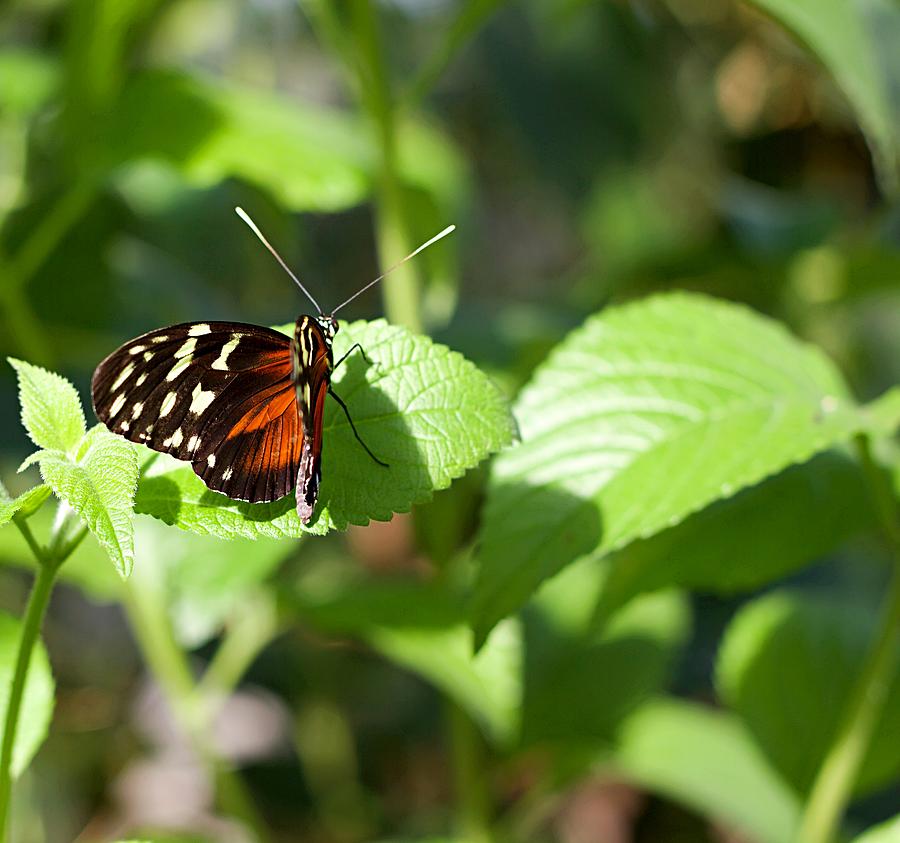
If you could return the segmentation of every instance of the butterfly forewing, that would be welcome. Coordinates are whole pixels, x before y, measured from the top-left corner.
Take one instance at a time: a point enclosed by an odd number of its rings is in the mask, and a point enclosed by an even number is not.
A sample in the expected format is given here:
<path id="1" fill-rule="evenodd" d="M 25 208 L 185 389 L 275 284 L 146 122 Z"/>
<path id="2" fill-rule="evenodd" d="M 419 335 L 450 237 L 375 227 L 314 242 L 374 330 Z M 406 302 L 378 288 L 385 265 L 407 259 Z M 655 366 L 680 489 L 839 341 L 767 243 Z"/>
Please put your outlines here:
<path id="1" fill-rule="evenodd" d="M 193 469 L 209 487 L 236 499 L 254 502 L 271 501 L 288 494 L 294 487 L 303 452 L 305 427 L 293 383 L 291 339 L 275 331 L 242 323 L 212 322 L 179 324 L 146 334 L 122 346 L 100 364 L 92 379 L 92 398 L 96 415 L 115 433 L 192 463 Z"/>

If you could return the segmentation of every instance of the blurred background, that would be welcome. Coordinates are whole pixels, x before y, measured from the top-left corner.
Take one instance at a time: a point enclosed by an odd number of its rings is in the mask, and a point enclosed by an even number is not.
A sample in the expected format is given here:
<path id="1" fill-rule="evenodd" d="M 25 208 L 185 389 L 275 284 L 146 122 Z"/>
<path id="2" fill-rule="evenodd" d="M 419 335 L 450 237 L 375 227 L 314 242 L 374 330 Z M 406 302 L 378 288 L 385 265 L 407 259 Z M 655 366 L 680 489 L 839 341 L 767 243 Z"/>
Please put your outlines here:
<path id="1" fill-rule="evenodd" d="M 385 317 L 431 334 L 483 366 L 512 397 L 548 349 L 588 315 L 612 303 L 676 287 L 741 301 L 777 318 L 835 358 L 862 400 L 900 381 L 900 207 L 896 200 L 900 97 L 900 8 L 890 0 L 823 4 L 824 38 L 796 37 L 778 4 L 695 0 L 386 0 L 372 3 L 277 0 L 6 0 L 0 14 L 0 352 L 56 369 L 76 383 L 86 403 L 93 366 L 123 340 L 179 321 L 221 319 L 269 324 L 289 323 L 310 306 L 234 215 L 234 205 L 245 207 L 327 310 L 449 222 L 459 227 L 450 242 L 342 311 L 343 319 Z M 542 799 L 540 748 L 503 753 L 491 748 L 420 669 L 436 641 L 398 642 L 379 621 L 406 606 L 395 584 L 450 577 L 471 548 L 484 475 L 476 471 L 412 515 L 316 541 L 225 545 L 176 533 L 140 517 L 135 584 L 124 596 L 106 559 L 88 542 L 67 565 L 44 631 L 59 694 L 50 736 L 16 793 L 16 841 L 109 840 L 146 831 L 159 839 L 313 841 L 437 838 L 465 825 L 478 800 L 465 773 L 473 755 L 489 759 L 489 791 L 513 839 L 553 839 L 571 843 L 739 839 L 672 802 L 620 781 L 584 776 Z M 712 653 L 736 601 L 696 596 L 660 659 L 653 683 L 694 699 L 712 698 Z M 12 369 L 0 369 L 0 476 L 13 493 L 35 480 L 15 470 L 31 449 L 20 424 Z M 28 587 L 27 552 L 14 530 L 0 532 L 0 608 L 18 614 Z M 878 576 L 849 549 L 801 575 L 863 593 L 878 588 Z M 214 727 L 191 728 L 190 677 L 211 664 L 203 689 Z M 860 823 L 900 810 L 897 791 L 875 796 L 860 808 Z M 832 7 L 848 8 L 857 30 L 844 46 L 828 39 L 849 31 Z M 173 668 L 153 639 L 160 634 L 176 642 Z"/>

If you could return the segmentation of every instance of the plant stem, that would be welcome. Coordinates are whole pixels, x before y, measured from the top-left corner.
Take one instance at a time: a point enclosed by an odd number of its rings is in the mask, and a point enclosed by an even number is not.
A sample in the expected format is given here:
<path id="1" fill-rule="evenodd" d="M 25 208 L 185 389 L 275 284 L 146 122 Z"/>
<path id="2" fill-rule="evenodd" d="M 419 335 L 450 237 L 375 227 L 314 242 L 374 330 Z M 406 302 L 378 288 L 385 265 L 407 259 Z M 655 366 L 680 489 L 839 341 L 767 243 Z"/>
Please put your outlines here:
<path id="1" fill-rule="evenodd" d="M 397 144 L 395 111 L 378 26 L 376 5 L 367 0 L 353 0 L 353 25 L 360 62 L 360 98 L 374 124 L 381 157 L 377 196 L 376 236 L 382 267 L 392 266 L 411 250 L 402 185 L 397 170 Z M 388 319 L 418 332 L 422 331 L 420 286 L 414 267 L 405 265 L 395 270 L 383 283 L 382 288 L 385 311 Z"/>
<path id="2" fill-rule="evenodd" d="M 13 752 L 19 717 L 29 667 L 34 646 L 39 636 L 42 622 L 61 560 L 39 558 L 40 566 L 29 599 L 22 626 L 22 632 L 12 682 L 10 687 L 0 755 L 0 837 L 5 840 L 11 793 Z"/>
<path id="3" fill-rule="evenodd" d="M 483 749 L 478 731 L 468 715 L 455 703 L 448 700 L 446 704 L 458 815 L 457 832 L 459 838 L 476 843 L 487 843 L 491 840 L 489 812 L 490 799 L 487 791 L 483 766 Z"/>
<path id="4" fill-rule="evenodd" d="M 272 840 L 241 779 L 216 753 L 210 737 L 209 713 L 205 707 L 184 653 L 178 644 L 170 624 L 162 596 L 152 583 L 142 583 L 140 588 L 134 586 L 130 580 L 125 583 L 123 602 L 136 638 L 149 667 L 165 696 L 178 723 L 214 782 L 218 801 L 225 813 L 239 820 L 252 830 L 254 839 L 263 843 Z"/>
<path id="5" fill-rule="evenodd" d="M 828 843 L 834 838 L 858 777 L 876 727 L 883 711 L 900 656 L 900 523 L 893 493 L 883 473 L 872 458 L 868 436 L 862 435 L 856 439 L 859 455 L 882 528 L 891 550 L 893 567 L 890 586 L 875 641 L 865 661 L 842 723 L 815 780 L 801 820 L 798 836 L 799 843 Z"/>

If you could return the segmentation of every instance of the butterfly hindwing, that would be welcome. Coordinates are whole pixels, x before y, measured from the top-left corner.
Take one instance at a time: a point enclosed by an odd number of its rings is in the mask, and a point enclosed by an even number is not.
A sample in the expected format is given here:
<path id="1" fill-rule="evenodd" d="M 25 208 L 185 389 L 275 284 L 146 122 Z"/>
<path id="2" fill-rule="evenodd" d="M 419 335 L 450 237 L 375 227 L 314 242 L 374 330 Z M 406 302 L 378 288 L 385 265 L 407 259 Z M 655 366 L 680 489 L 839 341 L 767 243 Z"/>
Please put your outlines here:
<path id="1" fill-rule="evenodd" d="M 92 396 L 95 412 L 112 432 L 189 462 L 208 487 L 236 499 L 254 502 L 270 501 L 284 496 L 294 488 L 303 450 L 305 429 L 294 389 L 290 338 L 273 330 L 242 323 L 212 322 L 181 324 L 142 335 L 119 348 L 99 365 L 92 380 Z"/>

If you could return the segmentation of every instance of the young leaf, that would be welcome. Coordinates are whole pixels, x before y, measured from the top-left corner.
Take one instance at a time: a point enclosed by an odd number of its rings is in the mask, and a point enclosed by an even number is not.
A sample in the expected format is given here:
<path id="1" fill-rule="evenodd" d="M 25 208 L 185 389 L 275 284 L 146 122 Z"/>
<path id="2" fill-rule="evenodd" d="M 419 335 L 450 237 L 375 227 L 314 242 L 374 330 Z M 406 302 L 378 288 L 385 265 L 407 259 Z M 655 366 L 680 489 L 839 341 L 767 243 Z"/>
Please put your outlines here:
<path id="1" fill-rule="evenodd" d="M 187 530 L 224 537 L 299 536 L 305 532 L 320 534 L 373 520 L 385 520 L 424 501 L 512 439 L 513 426 L 504 397 L 486 376 L 456 352 L 380 320 L 343 325 L 333 344 L 336 361 L 357 341 L 372 361 L 371 366 L 355 351 L 334 374 L 333 389 L 346 403 L 361 436 L 376 455 L 390 465 L 387 469 L 373 462 L 357 442 L 342 410 L 330 397 L 326 401 L 321 486 L 315 520 L 306 528 L 296 514 L 293 494 L 270 504 L 242 504 L 210 491 L 187 465 L 160 459 L 140 482 L 135 509 Z"/>
<path id="2" fill-rule="evenodd" d="M 800 809 L 798 801 L 779 777 L 767 764 L 750 736 L 735 717 L 697 704 L 671 700 L 650 702 L 633 714 L 624 724 L 612 762 L 613 769 L 650 790 L 672 799 L 761 843 L 794 843 Z"/>
<path id="3" fill-rule="evenodd" d="M 78 514 L 99 541 L 122 576 L 128 576 L 132 569 L 134 553 L 133 501 L 138 474 L 137 452 L 130 443 L 110 433 L 101 425 L 97 425 L 86 434 L 75 458 L 57 450 L 40 451 L 37 456 L 42 476 L 57 496 L 66 501 Z"/>
<path id="4" fill-rule="evenodd" d="M 40 485 L 28 490 L 13 500 L 0 482 L 0 527 L 12 519 L 17 513 L 29 514 L 35 511 L 46 499 L 50 493 L 50 489 L 44 485 Z"/>
<path id="5" fill-rule="evenodd" d="M 37 640 L 31 656 L 13 750 L 12 771 L 14 776 L 20 775 L 27 767 L 46 736 L 52 714 L 54 698 L 54 684 L 46 652 L 41 642 Z M 0 723 L 5 723 L 9 696 L 21 635 L 21 623 L 16 618 L 0 613 Z"/>
<path id="6" fill-rule="evenodd" d="M 795 33 L 828 69 L 856 111 L 873 152 L 876 164 L 886 185 L 895 189 L 899 188 L 898 163 L 900 152 L 900 133 L 891 101 L 891 75 L 880 57 L 879 33 L 892 33 L 891 20 L 895 32 L 900 14 L 895 5 L 879 0 L 865 4 L 848 2 L 844 0 L 751 0 Z"/>
<path id="7" fill-rule="evenodd" d="M 31 439 L 40 448 L 70 453 L 77 446 L 85 432 L 85 420 L 77 392 L 67 380 L 59 375 L 20 360 L 9 358 L 9 362 L 17 372 L 22 421 Z"/>
<path id="8" fill-rule="evenodd" d="M 567 338 L 536 373 L 515 404 L 523 443 L 503 453 L 494 464 L 484 516 L 479 573 L 472 611 L 479 639 L 502 617 L 521 606 L 538 584 L 584 553 L 613 551 L 678 523 L 705 506 L 845 440 L 870 423 L 851 401 L 839 373 L 819 350 L 795 340 L 779 325 L 740 306 L 695 295 L 679 293 L 659 296 L 603 312 Z"/>
<path id="9" fill-rule="evenodd" d="M 877 614 L 867 607 L 840 599 L 818 598 L 776 591 L 749 604 L 733 620 L 720 651 L 717 668 L 717 684 L 721 697 L 741 716 L 776 768 L 801 793 L 807 793 L 833 740 L 850 699 L 872 639 Z M 900 731 L 900 676 L 893 681 L 885 707 L 857 781 L 857 793 L 869 792 L 896 779 L 900 772 L 900 763 L 894 738 Z"/>

